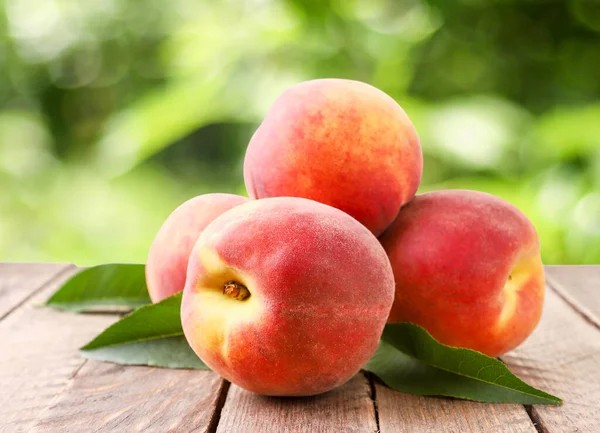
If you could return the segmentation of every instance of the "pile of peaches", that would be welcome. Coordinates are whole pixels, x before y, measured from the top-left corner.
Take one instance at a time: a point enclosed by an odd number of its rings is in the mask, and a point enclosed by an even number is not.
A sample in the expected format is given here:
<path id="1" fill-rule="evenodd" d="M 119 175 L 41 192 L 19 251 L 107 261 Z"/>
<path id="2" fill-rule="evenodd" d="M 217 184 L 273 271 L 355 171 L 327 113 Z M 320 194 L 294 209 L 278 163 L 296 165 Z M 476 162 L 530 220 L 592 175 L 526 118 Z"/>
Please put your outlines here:
<path id="1" fill-rule="evenodd" d="M 236 385 L 263 395 L 295 396 L 320 394 L 344 384 L 372 357 L 387 322 L 410 322 L 422 326 L 441 343 L 497 356 L 515 348 L 529 336 L 540 319 L 544 295 L 544 278 L 538 237 L 532 223 L 514 206 L 491 195 L 469 190 L 448 190 L 415 195 L 422 176 L 422 153 L 417 133 L 405 111 L 387 94 L 365 83 L 339 79 L 325 79 L 303 82 L 288 89 L 277 99 L 249 143 L 244 161 L 244 176 L 249 198 L 227 194 L 209 194 L 196 197 L 179 206 L 161 227 L 151 247 L 146 267 L 147 286 L 153 303 L 183 290 L 181 320 L 188 343 L 207 366 Z"/>

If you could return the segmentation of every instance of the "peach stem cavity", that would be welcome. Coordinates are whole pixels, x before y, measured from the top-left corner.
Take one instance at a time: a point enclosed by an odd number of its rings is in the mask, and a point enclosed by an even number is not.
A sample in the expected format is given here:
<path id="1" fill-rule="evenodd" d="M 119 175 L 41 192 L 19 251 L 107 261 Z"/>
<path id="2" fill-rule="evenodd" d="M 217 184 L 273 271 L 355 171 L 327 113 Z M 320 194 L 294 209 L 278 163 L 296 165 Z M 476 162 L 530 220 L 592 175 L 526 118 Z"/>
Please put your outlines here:
<path id="1" fill-rule="evenodd" d="M 237 300 L 242 301 L 250 297 L 250 293 L 247 287 L 235 281 L 229 281 L 224 284 L 222 293 L 232 298 Z"/>

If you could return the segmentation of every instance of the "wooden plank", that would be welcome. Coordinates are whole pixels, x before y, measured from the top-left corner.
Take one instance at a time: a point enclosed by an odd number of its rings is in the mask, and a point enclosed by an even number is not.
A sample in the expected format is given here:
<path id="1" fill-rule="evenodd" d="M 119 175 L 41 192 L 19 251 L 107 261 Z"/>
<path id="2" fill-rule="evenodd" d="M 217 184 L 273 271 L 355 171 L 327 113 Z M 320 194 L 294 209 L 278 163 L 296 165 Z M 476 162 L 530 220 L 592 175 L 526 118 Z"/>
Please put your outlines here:
<path id="1" fill-rule="evenodd" d="M 17 432 L 28 431 L 28 428 L 82 365 L 84 361 L 78 355 L 78 348 L 115 320 L 117 316 L 99 315 L 76 315 L 38 307 L 58 286 L 75 272 L 74 268 L 70 271 L 62 274 L 31 298 L 21 307 L 0 322 L 0 339 L 2 346 L 0 353 L 0 432 Z M 32 274 L 31 281 L 36 281 L 36 275 Z"/>
<path id="2" fill-rule="evenodd" d="M 600 328 L 600 266 L 584 265 L 579 266 L 546 266 L 546 273 L 550 286 L 557 292 L 570 304 L 579 311 L 589 320 Z"/>
<path id="3" fill-rule="evenodd" d="M 381 433 L 432 433 L 445 432 L 452 433 L 475 432 L 523 432 L 536 433 L 536 429 L 525 409 L 522 405 L 512 404 L 488 404 L 442 398 L 415 396 L 394 391 L 375 380 L 375 392 Z"/>
<path id="4" fill-rule="evenodd" d="M 154 431 L 159 432 L 192 431 L 207 432 L 211 424 L 219 402 L 219 395 L 225 391 L 223 387 L 224 381 L 210 371 L 173 370 L 145 367 L 124 366 L 88 361 L 67 388 L 44 414 L 39 422 L 27 431 L 34 432 L 57 432 L 74 431 L 113 432 L 117 431 L 132 432 Z"/>
<path id="5" fill-rule="evenodd" d="M 541 432 L 584 432 L 597 433 L 600 429 L 600 331 L 589 322 L 551 290 L 548 290 L 543 316 L 540 324 L 532 336 L 519 348 L 503 357 L 513 372 L 530 384 L 557 395 L 565 400 L 563 407 L 537 406 L 531 407 L 531 415 Z"/>
<path id="6" fill-rule="evenodd" d="M 15 263 L 0 263 L 0 321 L 20 305 L 52 278 L 64 271 L 70 266 L 65 264 L 37 264 Z"/>
<path id="7" fill-rule="evenodd" d="M 343 386 L 320 396 L 299 398 L 279 398 L 259 396 L 248 392 L 234 385 L 230 389 L 223 407 L 217 433 L 290 432 L 290 433 L 317 432 L 329 433 L 334 432 L 373 432 L 377 431 L 373 402 L 370 395 L 370 389 L 368 381 L 361 373 Z"/>

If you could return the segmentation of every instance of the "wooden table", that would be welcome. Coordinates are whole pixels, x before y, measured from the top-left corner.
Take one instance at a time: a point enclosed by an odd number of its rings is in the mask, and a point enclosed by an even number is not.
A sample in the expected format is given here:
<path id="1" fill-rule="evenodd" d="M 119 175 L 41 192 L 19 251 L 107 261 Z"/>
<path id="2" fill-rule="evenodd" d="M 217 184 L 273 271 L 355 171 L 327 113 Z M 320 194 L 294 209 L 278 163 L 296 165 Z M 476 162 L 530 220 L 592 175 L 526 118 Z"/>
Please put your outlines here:
<path id="1" fill-rule="evenodd" d="M 51 264 L 0 264 L 0 432 L 165 432 L 169 431 L 232 432 L 468 432 L 600 432 L 600 266 L 547 266 L 548 291 L 543 319 L 533 335 L 524 345 L 503 358 L 515 373 L 531 384 L 562 397 L 566 403 L 561 407 L 484 404 L 441 398 L 411 396 L 390 390 L 371 377 L 360 374 L 340 389 L 318 397 L 298 399 L 267 398 L 250 394 L 206 371 L 170 370 L 145 367 L 127 367 L 85 360 L 79 357 L 77 349 L 118 318 L 113 315 L 98 314 L 78 315 L 37 307 L 66 279 L 78 270 L 73 265 Z"/>

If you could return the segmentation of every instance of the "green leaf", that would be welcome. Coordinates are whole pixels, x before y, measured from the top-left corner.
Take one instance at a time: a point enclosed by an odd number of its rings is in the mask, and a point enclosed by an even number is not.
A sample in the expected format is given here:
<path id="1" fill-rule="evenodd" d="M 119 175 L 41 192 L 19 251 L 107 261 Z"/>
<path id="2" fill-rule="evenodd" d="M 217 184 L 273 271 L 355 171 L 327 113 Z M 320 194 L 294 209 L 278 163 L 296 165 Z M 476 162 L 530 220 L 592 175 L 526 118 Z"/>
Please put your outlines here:
<path id="1" fill-rule="evenodd" d="M 86 358 L 123 364 L 146 365 L 173 368 L 208 369 L 190 348 L 184 337 L 180 319 L 181 292 L 155 304 L 143 306 L 109 327 L 93 340 L 79 350 L 81 355 Z"/>
<path id="2" fill-rule="evenodd" d="M 81 350 L 80 353 L 85 358 L 98 361 L 109 362 L 126 365 L 144 365 L 168 368 L 175 368 L 198 369 L 208 370 L 208 368 L 193 351 L 187 342 L 184 336 L 175 336 L 159 339 L 142 341 L 131 343 L 112 346 L 106 346 L 92 350 Z"/>
<path id="3" fill-rule="evenodd" d="M 46 306 L 68 311 L 79 312 L 99 307 L 109 307 L 124 306 L 134 308 L 151 303 L 145 281 L 145 266 L 141 264 L 107 264 L 86 269 L 71 278 L 48 299 Z"/>
<path id="4" fill-rule="evenodd" d="M 515 376 L 501 361 L 471 350 L 446 346 L 438 342 L 425 330 L 419 326 L 408 323 L 386 324 L 381 342 L 375 354 L 364 368 L 377 376 L 387 385 L 396 390 L 413 394 L 446 396 L 484 402 L 558 405 L 562 403 L 561 399 L 530 386 Z"/>

